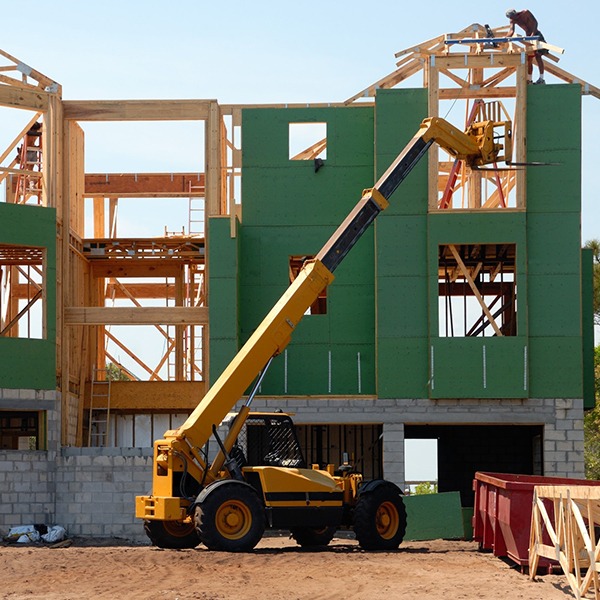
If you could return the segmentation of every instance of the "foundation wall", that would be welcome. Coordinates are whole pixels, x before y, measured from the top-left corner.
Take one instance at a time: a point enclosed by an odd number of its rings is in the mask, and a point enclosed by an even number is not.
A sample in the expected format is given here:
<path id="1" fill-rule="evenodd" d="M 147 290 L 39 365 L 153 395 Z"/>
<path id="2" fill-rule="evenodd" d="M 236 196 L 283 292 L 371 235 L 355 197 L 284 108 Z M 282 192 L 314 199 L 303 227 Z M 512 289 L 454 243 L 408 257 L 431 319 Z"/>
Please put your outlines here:
<path id="1" fill-rule="evenodd" d="M 49 451 L 0 451 L 0 531 L 3 535 L 13 526 L 39 523 L 63 525 L 70 536 L 121 538 L 140 543 L 147 543 L 141 522 L 134 515 L 135 496 L 149 491 L 151 487 L 152 448 L 63 448 L 57 452 L 54 431 L 59 429 L 56 411 L 49 411 Z M 456 425 L 530 425 L 543 425 L 543 473 L 547 476 L 584 478 L 583 443 L 583 401 L 579 399 L 478 400 L 376 399 L 279 399 L 268 401 L 257 397 L 253 405 L 255 410 L 280 408 L 294 413 L 297 424 L 359 423 L 383 423 L 384 477 L 405 488 L 404 455 L 405 424 Z"/>

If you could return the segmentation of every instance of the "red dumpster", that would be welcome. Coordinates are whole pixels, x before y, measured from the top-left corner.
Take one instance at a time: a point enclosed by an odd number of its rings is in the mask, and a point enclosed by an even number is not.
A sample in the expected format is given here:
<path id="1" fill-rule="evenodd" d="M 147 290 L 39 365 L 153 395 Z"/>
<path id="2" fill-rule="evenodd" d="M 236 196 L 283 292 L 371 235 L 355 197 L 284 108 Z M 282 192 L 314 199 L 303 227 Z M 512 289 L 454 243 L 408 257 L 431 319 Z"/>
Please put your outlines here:
<path id="1" fill-rule="evenodd" d="M 495 556 L 508 558 L 522 566 L 527 567 L 534 485 L 585 485 L 600 486 L 600 482 L 596 481 L 568 478 L 481 472 L 476 472 L 474 481 L 475 501 L 473 523 L 473 539 L 479 542 L 480 548 L 492 550 Z M 555 563 L 542 559 L 539 566 L 544 567 Z M 553 507 L 548 504 L 547 509 L 551 519 L 553 516 Z"/>

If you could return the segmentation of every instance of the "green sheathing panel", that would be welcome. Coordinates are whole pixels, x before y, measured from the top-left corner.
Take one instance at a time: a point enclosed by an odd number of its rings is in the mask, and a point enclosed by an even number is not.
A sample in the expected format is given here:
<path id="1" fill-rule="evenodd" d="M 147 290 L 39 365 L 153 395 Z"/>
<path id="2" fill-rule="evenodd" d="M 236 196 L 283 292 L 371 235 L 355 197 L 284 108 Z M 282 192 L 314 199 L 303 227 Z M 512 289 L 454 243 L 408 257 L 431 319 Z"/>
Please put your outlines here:
<path id="1" fill-rule="evenodd" d="M 56 389 L 56 210 L 47 208 L 0 203 L 0 243 L 45 248 L 46 255 L 45 270 L 46 294 L 46 339 L 33 339 L 0 337 L 0 387 L 14 389 L 24 388 L 41 389 Z"/>
<path id="2" fill-rule="evenodd" d="M 392 196 L 389 207 L 379 216 L 375 224 L 376 244 L 377 370 L 377 396 L 384 398 L 427 396 L 428 363 L 427 261 L 427 161 L 423 159 Z M 422 120 L 427 116 L 427 94 L 425 89 L 407 89 L 403 90 L 378 90 L 375 113 L 377 176 L 381 175 L 416 133 Z"/>
<path id="3" fill-rule="evenodd" d="M 428 218 L 429 276 L 429 310 L 431 326 L 431 335 L 428 361 L 430 373 L 430 398 L 495 398 L 499 397 L 520 398 L 528 396 L 528 365 L 527 309 L 524 301 L 518 301 L 517 320 L 517 336 L 495 337 L 438 337 L 438 249 L 440 245 L 453 244 L 490 244 L 511 243 L 516 245 L 516 277 L 518 298 L 527 299 L 527 221 L 525 213 L 513 211 L 489 212 L 468 212 L 448 211 L 430 214 Z"/>
<path id="4" fill-rule="evenodd" d="M 237 352 L 238 348 L 238 238 L 232 238 L 230 231 L 231 222 L 229 217 L 213 217 L 208 220 L 208 270 L 209 278 L 208 291 L 210 350 L 210 367 L 209 380 L 212 385 Z"/>
<path id="5" fill-rule="evenodd" d="M 584 409 L 590 409 L 595 407 L 594 354 L 594 323 L 593 300 L 593 251 L 590 249 L 582 249 L 582 339 L 583 351 L 583 385 Z"/>
<path id="6" fill-rule="evenodd" d="M 527 160 L 557 164 L 553 166 L 530 168 L 527 172 L 527 200 L 528 276 L 529 280 L 528 303 L 530 346 L 530 396 L 535 397 L 583 397 L 582 318 L 581 286 L 582 282 L 580 224 L 581 199 L 581 91 L 578 85 L 551 85 L 528 88 L 527 117 Z"/>
<path id="7" fill-rule="evenodd" d="M 240 339 L 245 341 L 289 285 L 289 256 L 315 255 L 360 198 L 362 190 L 373 185 L 373 107 L 297 109 L 249 109 L 243 111 L 243 223 L 240 229 Z M 327 292 L 327 313 L 322 315 L 307 315 L 298 326 L 286 351 L 274 361 L 261 387 L 261 393 L 274 395 L 375 394 L 374 337 L 374 236 L 372 227 L 364 235 L 335 272 L 335 280 Z M 289 160 L 289 123 L 327 123 L 327 154 L 324 165 L 316 173 L 313 160 Z"/>
<path id="8" fill-rule="evenodd" d="M 404 540 L 409 541 L 418 541 L 438 539 L 464 539 L 465 533 L 459 492 L 448 492 L 445 493 L 407 496 L 403 498 L 407 514 L 407 528 Z"/>

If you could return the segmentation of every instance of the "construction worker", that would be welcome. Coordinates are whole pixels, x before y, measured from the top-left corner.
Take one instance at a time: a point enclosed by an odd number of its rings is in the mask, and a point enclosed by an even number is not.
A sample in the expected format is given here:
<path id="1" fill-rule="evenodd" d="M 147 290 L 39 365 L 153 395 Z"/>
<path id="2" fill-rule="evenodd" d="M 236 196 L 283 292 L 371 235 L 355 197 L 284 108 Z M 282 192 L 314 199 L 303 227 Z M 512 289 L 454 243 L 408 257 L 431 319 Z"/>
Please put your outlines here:
<path id="1" fill-rule="evenodd" d="M 525 36 L 539 36 L 541 41 L 546 41 L 538 28 L 538 22 L 532 13 L 528 10 L 522 10 L 518 12 L 514 9 L 510 9 L 505 13 L 510 22 L 510 29 L 507 36 L 514 36 L 515 24 L 525 31 Z M 548 53 L 548 50 L 536 50 L 533 56 L 528 55 L 528 83 L 532 83 L 533 61 L 533 57 L 535 57 L 539 72 L 539 77 L 535 84 L 544 84 L 544 67 L 542 55 Z"/>

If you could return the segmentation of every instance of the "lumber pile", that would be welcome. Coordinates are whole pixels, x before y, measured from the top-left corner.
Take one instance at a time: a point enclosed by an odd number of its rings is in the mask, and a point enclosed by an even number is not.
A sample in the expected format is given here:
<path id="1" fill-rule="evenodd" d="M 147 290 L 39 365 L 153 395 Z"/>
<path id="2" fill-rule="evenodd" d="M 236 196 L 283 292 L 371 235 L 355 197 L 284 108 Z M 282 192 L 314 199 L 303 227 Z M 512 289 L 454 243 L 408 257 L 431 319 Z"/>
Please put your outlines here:
<path id="1" fill-rule="evenodd" d="M 535 486 L 534 491 L 529 552 L 530 578 L 535 578 L 541 556 L 558 562 L 576 598 L 584 598 L 588 591 L 594 592 L 593 598 L 600 600 L 600 589 L 598 579 L 600 543 L 596 535 L 596 528 L 600 523 L 600 486 Z"/>

